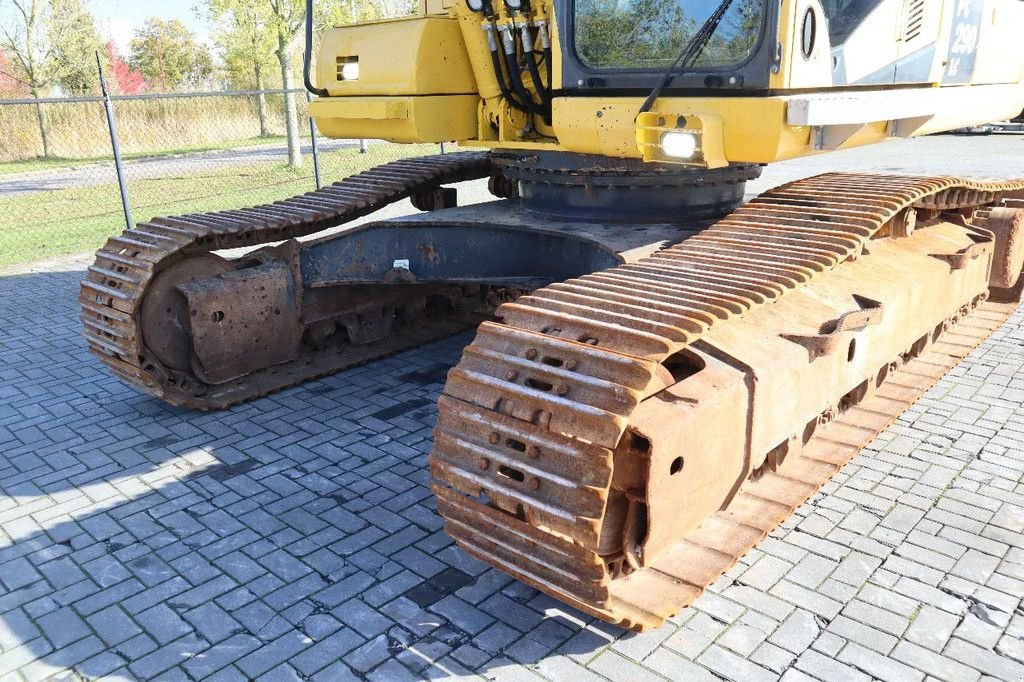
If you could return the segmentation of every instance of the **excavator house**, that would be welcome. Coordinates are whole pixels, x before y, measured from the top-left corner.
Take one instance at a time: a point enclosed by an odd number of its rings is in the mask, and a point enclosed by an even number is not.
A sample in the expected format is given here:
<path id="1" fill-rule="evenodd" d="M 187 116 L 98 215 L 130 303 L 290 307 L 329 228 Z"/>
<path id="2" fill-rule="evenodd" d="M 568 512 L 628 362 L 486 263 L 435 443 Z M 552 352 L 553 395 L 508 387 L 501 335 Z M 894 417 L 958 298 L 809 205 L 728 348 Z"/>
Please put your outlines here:
<path id="1" fill-rule="evenodd" d="M 328 29 L 306 74 L 316 125 L 325 136 L 413 142 L 459 141 L 460 152 L 388 163 L 293 199 L 246 209 L 154 219 L 107 241 L 81 288 L 82 318 L 90 347 L 116 376 L 168 402 L 200 409 L 220 408 L 475 326 L 476 334 L 444 387 L 429 465 L 437 507 L 447 531 L 464 551 L 587 613 L 637 631 L 657 626 L 690 603 L 1008 317 L 1024 290 L 1024 180 L 835 173 L 799 180 L 745 201 L 745 184 L 772 162 L 1012 118 L 1024 108 L 1024 3 L 1019 0 L 424 0 L 417 16 Z M 330 230 L 407 197 L 421 213 Z M 456 183 L 486 178 L 494 200 L 459 207 Z M 218 252 L 247 246 L 234 260 Z"/>

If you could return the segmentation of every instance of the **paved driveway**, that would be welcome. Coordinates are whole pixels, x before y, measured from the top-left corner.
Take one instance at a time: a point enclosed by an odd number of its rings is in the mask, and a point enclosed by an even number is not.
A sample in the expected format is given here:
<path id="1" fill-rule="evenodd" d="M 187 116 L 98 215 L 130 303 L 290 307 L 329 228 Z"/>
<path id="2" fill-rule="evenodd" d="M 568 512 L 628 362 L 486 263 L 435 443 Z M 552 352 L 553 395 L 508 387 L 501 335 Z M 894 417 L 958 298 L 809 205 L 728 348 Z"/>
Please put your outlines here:
<path id="1" fill-rule="evenodd" d="M 462 335 L 219 413 L 204 414 L 178 410 L 136 393 L 99 369 L 79 336 L 75 298 L 86 260 L 68 260 L 0 277 L 0 680 L 64 678 L 395 680 L 457 676 L 514 679 L 825 680 L 1024 680 L 1024 309 L 692 606 L 659 630 L 638 636 L 601 624 L 469 558 L 444 536 L 428 492 L 425 466 L 438 391 L 469 336 Z M 851 168 L 939 166 L 941 156 L 963 171 L 994 175 L 1024 157 L 972 138 L 935 138 L 836 158 Z M 762 185 L 823 168 L 819 161 L 770 168 Z"/>

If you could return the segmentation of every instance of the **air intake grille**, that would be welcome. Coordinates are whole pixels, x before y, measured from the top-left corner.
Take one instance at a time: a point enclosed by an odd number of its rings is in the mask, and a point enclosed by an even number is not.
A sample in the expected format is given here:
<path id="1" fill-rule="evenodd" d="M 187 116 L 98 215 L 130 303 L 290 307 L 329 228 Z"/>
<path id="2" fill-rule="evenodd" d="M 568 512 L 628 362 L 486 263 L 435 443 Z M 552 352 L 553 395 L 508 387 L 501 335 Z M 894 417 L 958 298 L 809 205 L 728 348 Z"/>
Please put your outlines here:
<path id="1" fill-rule="evenodd" d="M 909 42 L 920 36 L 923 28 L 925 11 L 925 0 L 908 0 L 906 7 L 906 19 L 903 38 L 904 42 Z"/>

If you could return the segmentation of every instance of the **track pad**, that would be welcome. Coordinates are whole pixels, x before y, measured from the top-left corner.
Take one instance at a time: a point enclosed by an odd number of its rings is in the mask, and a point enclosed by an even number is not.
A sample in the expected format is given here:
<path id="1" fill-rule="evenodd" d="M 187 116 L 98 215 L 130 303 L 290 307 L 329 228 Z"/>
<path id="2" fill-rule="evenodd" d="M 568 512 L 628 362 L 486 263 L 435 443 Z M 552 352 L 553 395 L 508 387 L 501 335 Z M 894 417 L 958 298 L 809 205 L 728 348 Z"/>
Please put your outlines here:
<path id="1" fill-rule="evenodd" d="M 255 267 L 234 271 L 209 279 L 180 285 L 179 289 L 188 301 L 189 319 L 193 348 L 193 370 L 202 380 L 211 384 L 220 384 L 245 375 L 259 369 L 294 360 L 297 356 L 301 339 L 300 309 L 294 280 L 288 264 L 280 261 L 272 261 Z"/>

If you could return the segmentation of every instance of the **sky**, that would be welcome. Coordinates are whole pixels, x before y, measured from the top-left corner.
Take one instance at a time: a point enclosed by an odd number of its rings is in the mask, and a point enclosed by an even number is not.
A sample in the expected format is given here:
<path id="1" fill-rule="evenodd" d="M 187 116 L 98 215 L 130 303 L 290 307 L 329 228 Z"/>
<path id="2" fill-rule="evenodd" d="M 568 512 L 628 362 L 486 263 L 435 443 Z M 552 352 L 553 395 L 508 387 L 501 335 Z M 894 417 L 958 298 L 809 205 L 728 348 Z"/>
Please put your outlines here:
<path id="1" fill-rule="evenodd" d="M 142 26 L 147 18 L 155 16 L 165 19 L 177 18 L 197 34 L 200 41 L 210 43 L 209 33 L 210 29 L 209 23 L 204 19 L 198 18 L 193 8 L 199 4 L 199 0 L 91 0 L 88 5 L 96 18 L 98 27 L 103 37 L 114 41 L 121 53 L 126 54 L 128 50 L 128 45 L 136 29 Z"/>

